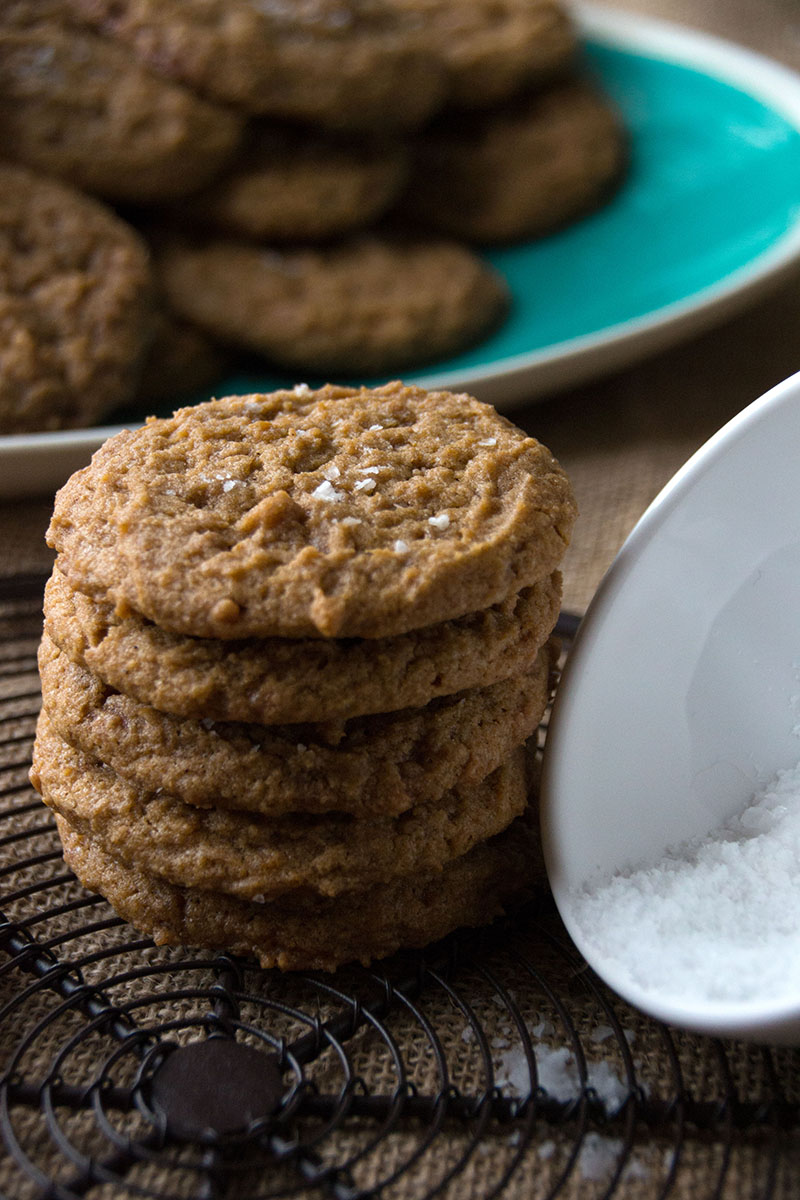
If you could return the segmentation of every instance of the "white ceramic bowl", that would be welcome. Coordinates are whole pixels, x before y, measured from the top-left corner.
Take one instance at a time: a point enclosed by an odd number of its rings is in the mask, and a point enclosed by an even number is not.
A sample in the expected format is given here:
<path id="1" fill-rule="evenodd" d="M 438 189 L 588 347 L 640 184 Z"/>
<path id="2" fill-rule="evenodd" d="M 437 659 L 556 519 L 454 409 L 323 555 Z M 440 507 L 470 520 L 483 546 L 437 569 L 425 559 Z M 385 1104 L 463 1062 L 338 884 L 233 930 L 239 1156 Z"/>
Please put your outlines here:
<path id="1" fill-rule="evenodd" d="M 660 858 L 668 846 L 705 834 L 742 809 L 759 786 L 800 759 L 800 373 L 743 410 L 691 458 L 663 490 L 633 530 L 604 579 L 580 627 L 556 699 L 548 735 L 543 778 L 542 823 L 545 856 L 555 899 L 569 932 L 591 966 L 623 997 L 656 1017 L 703 1032 L 773 1041 L 800 1041 L 800 996 L 732 1003 L 687 1004 L 643 990 L 598 957 L 577 928 L 571 909 L 571 891 L 592 879 Z"/>

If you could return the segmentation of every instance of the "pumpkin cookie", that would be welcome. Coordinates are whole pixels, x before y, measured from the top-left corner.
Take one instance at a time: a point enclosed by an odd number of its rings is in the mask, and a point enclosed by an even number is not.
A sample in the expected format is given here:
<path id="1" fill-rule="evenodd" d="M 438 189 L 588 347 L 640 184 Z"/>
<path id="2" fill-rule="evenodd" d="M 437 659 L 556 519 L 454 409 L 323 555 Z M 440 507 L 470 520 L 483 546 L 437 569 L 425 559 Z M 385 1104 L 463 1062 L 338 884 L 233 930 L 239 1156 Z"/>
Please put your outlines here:
<path id="1" fill-rule="evenodd" d="M 408 153 L 402 144 L 326 137 L 313 132 L 260 123 L 252 128 L 247 150 L 217 182 L 181 206 L 181 214 L 225 233 L 261 241 L 316 241 L 344 233 L 374 221 L 398 197 L 407 177 Z"/>
<path id="2" fill-rule="evenodd" d="M 164 789 L 188 804 L 260 812 L 274 817 L 283 813 L 340 811 L 360 815 L 396 814 L 424 801 L 435 800 L 455 786 L 476 784 L 494 770 L 536 729 L 548 701 L 551 654 L 544 649 L 531 669 L 510 679 L 436 700 L 423 707 L 322 725 L 260 726 L 174 718 L 109 689 L 84 668 L 72 663 L 45 635 L 38 655 L 44 706 L 57 735 L 144 790 Z"/>
<path id="3" fill-rule="evenodd" d="M 11 156 L 35 168 L 63 178 L 81 188 L 111 199 L 141 202 L 169 199 L 186 194 L 209 182 L 236 151 L 243 129 L 243 119 L 228 110 L 211 104 L 179 85 L 156 77 L 142 67 L 119 45 L 89 33 L 48 24 L 0 36 L 0 132 Z"/>
<path id="4" fill-rule="evenodd" d="M 5 433 L 86 426 L 130 398 L 152 334 L 152 281 L 147 250 L 133 230 L 98 202 L 64 185 L 22 167 L 0 163 L 0 430 Z"/>
<path id="5" fill-rule="evenodd" d="M 55 816 L 66 860 L 84 886 L 106 897 L 119 915 L 160 944 L 185 944 L 255 956 L 263 967 L 278 967 L 284 970 L 332 969 L 354 960 L 365 964 L 403 948 L 419 947 L 441 938 L 460 926 L 482 926 L 531 895 L 531 867 L 537 844 L 533 821 L 522 816 L 506 831 L 445 866 L 440 873 L 419 873 L 334 898 L 293 896 L 290 901 L 259 904 L 212 891 L 177 887 L 146 871 L 125 866 L 96 841 L 62 817 Z"/>
<path id="6" fill-rule="evenodd" d="M 442 866 L 508 826 L 524 809 L 527 797 L 524 751 L 520 748 L 484 782 L 450 791 L 436 801 L 419 804 L 401 816 L 356 820 L 343 814 L 315 818 L 305 815 L 269 819 L 242 812 L 193 808 L 167 793 L 142 791 L 93 759 L 68 745 L 51 730 L 45 713 L 39 721 L 31 778 L 46 804 L 129 867 L 140 868 L 180 886 L 205 888 L 246 899 L 273 899 L 298 890 L 333 896 L 413 873 L 440 870 Z"/>
<path id="7" fill-rule="evenodd" d="M 222 642 L 171 634 L 132 612 L 120 616 L 109 602 L 95 601 L 72 590 L 57 567 L 45 589 L 45 628 L 50 638 L 70 657 L 111 687 L 157 709 L 183 717 L 268 724 L 329 721 L 423 705 L 438 696 L 495 683 L 530 666 L 555 625 L 561 601 L 561 577 L 559 572 L 488 609 L 393 638 L 366 640 L 272 638 Z"/>
<path id="8" fill-rule="evenodd" d="M 157 257 L 162 284 L 172 308 L 222 340 L 262 354 L 278 364 L 320 374 L 378 374 L 447 357 L 484 337 L 507 314 L 508 290 L 501 276 L 465 246 L 442 240 L 403 240 L 364 234 L 330 246 L 267 250 L 256 245 L 224 240 L 191 243 L 174 240 L 162 245 Z"/>
<path id="9" fill-rule="evenodd" d="M 392 384 L 377 389 L 308 388 L 212 401 L 113 436 L 59 492 L 47 537 L 72 588 L 135 610 L 169 631 L 222 639 L 255 636 L 391 637 L 488 607 L 553 574 L 568 544 L 576 509 L 569 481 L 549 451 L 487 406 L 468 396 Z"/>
<path id="10" fill-rule="evenodd" d="M 411 178 L 401 205 L 407 214 L 452 236 L 488 243 L 542 235 L 592 210 L 605 199 L 619 179 L 627 162 L 627 143 L 621 122 L 607 99 L 589 83 L 575 79 L 544 92 L 529 94 L 483 113 L 453 114 L 439 119 L 417 137 Z"/>
<path id="11" fill-rule="evenodd" d="M 445 74 L 437 57 L 420 47 L 416 31 L 402 13 L 377 0 L 272 0 L 267 4 L 243 0 L 68 0 L 68 8 L 106 35 L 122 41 L 153 71 L 183 82 L 216 99 L 252 113 L 286 117 L 336 129 L 368 129 L 413 128 L 425 120 L 444 98 Z"/>
<path id="12" fill-rule="evenodd" d="M 545 82 L 566 69 L 574 58 L 576 38 L 571 22 L 563 6 L 550 0 L 389 0 L 393 6 L 418 22 L 425 45 L 435 51 L 445 65 L 449 84 L 448 99 L 453 104 L 470 108 L 487 106 L 506 99 L 526 85 Z"/>

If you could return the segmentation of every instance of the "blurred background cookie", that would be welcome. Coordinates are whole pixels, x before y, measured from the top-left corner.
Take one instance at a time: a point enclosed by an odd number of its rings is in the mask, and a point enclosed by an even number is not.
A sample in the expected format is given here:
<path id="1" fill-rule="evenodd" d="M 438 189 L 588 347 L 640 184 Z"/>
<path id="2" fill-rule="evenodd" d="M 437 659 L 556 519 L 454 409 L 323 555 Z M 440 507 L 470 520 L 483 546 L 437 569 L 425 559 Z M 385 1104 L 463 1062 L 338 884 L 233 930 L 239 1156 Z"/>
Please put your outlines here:
<path id="1" fill-rule="evenodd" d="M 447 72 L 449 104 L 471 108 L 494 104 L 529 86 L 548 82 L 571 66 L 576 50 L 576 35 L 571 21 L 563 5 L 552 0 L 390 0 L 392 6 L 418 20 L 421 40 L 441 59 Z"/>
<path id="2" fill-rule="evenodd" d="M 0 134 L 10 156 L 40 170 L 63 178 L 79 187 L 108 199 L 144 202 L 169 199 L 194 191 L 216 175 L 237 149 L 244 126 L 243 118 L 143 69 L 121 46 L 87 32 L 46 24 L 14 32 L 0 32 Z"/>
<path id="3" fill-rule="evenodd" d="M 222 240 L 189 243 L 169 238 L 157 247 L 157 270 L 172 309 L 222 340 L 264 354 L 274 362 L 306 371 L 384 373 L 456 352 L 486 333 L 505 315 L 509 299 L 503 278 L 465 246 L 443 240 L 399 239 L 366 234 L 328 246 L 267 250 L 254 244 Z"/>
<path id="4" fill-rule="evenodd" d="M 70 11 L 104 33 L 125 43 L 153 71 L 188 84 L 202 93 L 246 111 L 311 121 L 327 128 L 371 129 L 415 127 L 425 120 L 444 99 L 445 70 L 435 55 L 420 47 L 412 22 L 380 0 L 278 0 L 262 5 L 245 0 L 65 0 Z"/>
<path id="5" fill-rule="evenodd" d="M 6 432 L 83 427 L 130 398 L 152 334 L 153 292 L 148 251 L 136 233 L 100 203 L 60 183 L 18 166 L 0 163 L 0 423 Z"/>
<path id="6" fill-rule="evenodd" d="M 479 112 L 449 114 L 436 120 L 415 139 L 412 175 L 401 205 L 404 212 L 450 235 L 485 244 L 543 235 L 586 213 L 606 199 L 622 174 L 627 158 L 627 141 L 619 116 L 604 95 L 589 81 L 573 79 L 541 92 L 527 93 L 500 106 Z"/>
<path id="7" fill-rule="evenodd" d="M 401 142 L 337 137 L 312 130 L 264 122 L 252 123 L 246 149 L 221 179 L 181 206 L 181 214 L 222 232 L 263 241 L 310 241 L 324 239 L 367 225 L 381 215 L 398 196 L 408 175 L 408 151 Z"/>

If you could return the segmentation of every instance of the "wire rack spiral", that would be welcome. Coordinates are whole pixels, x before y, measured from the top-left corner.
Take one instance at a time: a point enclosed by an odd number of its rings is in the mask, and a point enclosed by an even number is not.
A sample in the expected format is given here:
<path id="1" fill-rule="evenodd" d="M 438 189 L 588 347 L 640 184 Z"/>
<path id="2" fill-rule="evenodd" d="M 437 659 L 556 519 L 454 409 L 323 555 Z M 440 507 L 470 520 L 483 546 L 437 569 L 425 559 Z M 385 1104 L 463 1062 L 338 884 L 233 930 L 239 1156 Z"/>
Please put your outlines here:
<path id="1" fill-rule="evenodd" d="M 41 627 L 41 578 L 0 583 L 0 1195 L 6 1200 L 114 1200 L 131 1197 L 208 1200 L 278 1197 L 360 1198 L 607 1197 L 793 1197 L 800 1195 L 800 1060 L 796 1052 L 714 1042 L 669 1029 L 630 1010 L 600 984 L 569 944 L 544 885 L 529 909 L 480 933 L 461 933 L 426 951 L 335 974 L 279 974 L 228 955 L 154 946 L 116 916 L 103 899 L 84 891 L 64 865 L 52 819 L 26 781 L 39 693 L 35 656 Z M 565 620 L 560 631 L 568 643 L 574 626 Z"/>

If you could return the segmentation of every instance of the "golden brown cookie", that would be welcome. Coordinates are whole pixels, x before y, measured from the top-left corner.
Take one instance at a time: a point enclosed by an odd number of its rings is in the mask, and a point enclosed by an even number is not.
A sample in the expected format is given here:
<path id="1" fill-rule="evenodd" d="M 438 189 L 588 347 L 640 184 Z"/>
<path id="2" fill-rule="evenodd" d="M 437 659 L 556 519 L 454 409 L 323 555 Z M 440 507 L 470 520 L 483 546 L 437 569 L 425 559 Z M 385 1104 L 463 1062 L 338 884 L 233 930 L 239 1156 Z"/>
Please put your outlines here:
<path id="1" fill-rule="evenodd" d="M 111 690 L 84 668 L 72 663 L 45 635 L 38 655 L 44 706 L 58 735 L 145 791 L 165 790 L 188 804 L 260 812 L 272 816 L 293 812 L 321 813 L 339 811 L 363 816 L 401 813 L 413 805 L 440 798 L 449 788 L 477 784 L 507 759 L 510 753 L 533 733 L 546 709 L 552 654 L 544 648 L 529 670 L 498 683 L 440 698 L 423 707 L 326 724 L 274 726 L 230 724 L 172 717 Z"/>
<path id="2" fill-rule="evenodd" d="M 66 861 L 86 888 L 106 896 L 119 915 L 160 944 L 186 944 L 256 956 L 263 966 L 290 970 L 313 969 L 331 970 L 354 959 L 365 964 L 400 949 L 422 946 L 462 926 L 483 926 L 531 894 L 531 862 L 537 845 L 532 820 L 520 818 L 504 833 L 451 862 L 439 874 L 422 873 L 335 898 L 292 898 L 291 902 L 258 904 L 206 890 L 178 888 L 145 871 L 124 866 L 98 843 L 57 815 L 56 819 Z"/>
<path id="3" fill-rule="evenodd" d="M 330 128 L 367 129 L 412 128 L 425 120 L 444 97 L 445 81 L 441 64 L 434 55 L 421 48 L 407 17 L 378 0 L 270 0 L 269 5 L 245 0 L 68 0 L 68 8 L 105 34 L 123 42 L 154 71 L 183 82 L 220 101 L 253 112 L 307 121 Z"/>
<path id="4" fill-rule="evenodd" d="M 525 809 L 527 793 L 523 750 L 519 749 L 487 779 L 473 786 L 455 789 L 437 800 L 418 805 L 401 816 L 357 820 L 342 814 L 319 817 L 289 815 L 275 820 L 240 812 L 193 808 L 164 791 L 144 792 L 59 738 L 43 713 L 38 724 L 31 779 L 46 804 L 127 866 L 145 870 L 179 886 L 201 887 L 246 899 L 274 899 L 296 891 L 332 896 L 418 872 L 434 871 L 505 828 Z"/>
<path id="5" fill-rule="evenodd" d="M 251 127 L 247 149 L 222 178 L 180 206 L 181 215 L 225 233 L 259 241 L 318 241 L 353 230 L 377 219 L 399 195 L 407 177 L 408 151 L 401 143 L 325 136 L 313 131 L 259 122 Z"/>
<path id="6" fill-rule="evenodd" d="M 474 398 L 395 384 L 376 389 L 310 388 L 212 401 L 113 436 L 58 493 L 48 539 L 72 588 L 135 610 L 170 631 L 210 637 L 286 636 L 387 637 L 459 617 L 494 604 L 553 574 L 568 543 L 576 510 L 568 478 L 547 449 Z"/>
<path id="7" fill-rule="evenodd" d="M 499 681 L 531 665 L 556 622 L 561 598 L 561 577 L 559 572 L 488 609 L 393 638 L 367 640 L 266 638 L 223 642 L 171 634 L 132 612 L 120 616 L 113 605 L 75 593 L 56 566 L 45 590 L 45 627 L 49 636 L 72 660 L 83 665 L 111 687 L 153 707 L 179 716 L 266 724 L 329 721 L 423 705 L 436 697 Z"/>
<path id="8" fill-rule="evenodd" d="M 575 54 L 576 36 L 564 6 L 552 0 L 390 0 L 391 4 L 419 24 L 421 41 L 441 58 L 447 71 L 449 103 L 470 108 L 487 106 L 504 100 L 527 85 L 543 83 L 567 69 Z"/>
<path id="9" fill-rule="evenodd" d="M 364 233 L 330 245 L 280 250 L 222 239 L 188 242 L 174 239 L 161 244 L 157 256 L 159 274 L 171 307 L 216 337 L 265 356 L 276 363 L 310 374 L 383 374 L 450 356 L 488 334 L 505 317 L 510 297 L 503 277 L 466 247 L 439 239 L 403 239 Z"/>
<path id="10" fill-rule="evenodd" d="M 619 117 L 607 99 L 591 83 L 573 79 L 542 92 L 529 93 L 486 112 L 448 115 L 439 119 L 417 136 L 411 178 L 400 206 L 408 215 L 450 235 L 484 243 L 507 241 L 542 235 L 594 209 L 607 197 L 620 178 L 627 161 L 627 142 Z"/>
<path id="11" fill-rule="evenodd" d="M 88 32 L 48 24 L 0 35 L 0 135 L 9 155 L 41 171 L 61 177 L 76 186 L 109 199 L 142 202 L 170 199 L 188 194 L 209 182 L 234 155 L 243 133 L 243 119 L 221 106 L 212 104 L 179 85 L 157 77 L 145 69 L 119 45 Z"/>
<path id="12" fill-rule="evenodd" d="M 3 433 L 79 427 L 92 424 L 97 418 L 130 398 L 152 334 L 152 280 L 147 250 L 135 232 L 101 204 L 71 188 L 22 167 L 0 163 L 0 429 Z"/>

